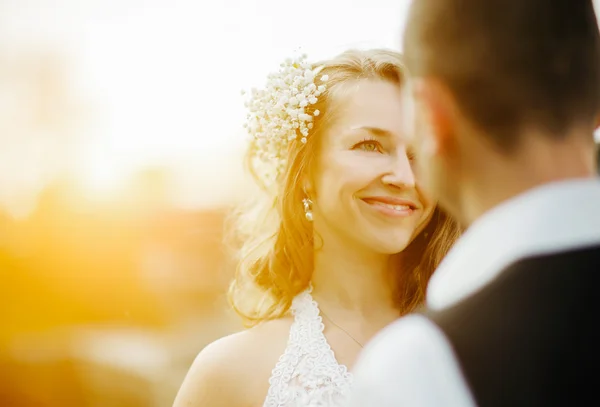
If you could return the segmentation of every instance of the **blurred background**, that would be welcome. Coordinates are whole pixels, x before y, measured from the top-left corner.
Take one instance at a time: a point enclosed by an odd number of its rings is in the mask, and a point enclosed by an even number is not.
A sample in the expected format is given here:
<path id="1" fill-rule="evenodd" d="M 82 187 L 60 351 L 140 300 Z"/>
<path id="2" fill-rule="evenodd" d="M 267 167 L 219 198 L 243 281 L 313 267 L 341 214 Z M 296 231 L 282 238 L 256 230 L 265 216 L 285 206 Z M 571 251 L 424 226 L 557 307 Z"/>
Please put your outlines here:
<path id="1" fill-rule="evenodd" d="M 397 46 L 407 2 L 386 0 L 327 1 L 225 0 L 205 3 L 189 0 L 0 0 L 0 311 L 0 407 L 13 406 L 170 406 L 195 355 L 209 342 L 242 328 L 239 319 L 227 309 L 226 290 L 234 266 L 223 242 L 224 220 L 232 207 L 248 192 L 240 158 L 245 145 L 242 90 L 263 84 L 266 76 L 299 47 L 313 59 L 325 58 L 350 47 Z"/>
<path id="2" fill-rule="evenodd" d="M 352 47 L 399 47 L 408 0 L 306 0 L 300 3 L 283 0 L 226 0 L 204 3 L 188 0 L 0 0 L 0 314 L 0 406 L 170 406 L 185 374 L 196 354 L 209 342 L 242 328 L 237 317 L 228 311 L 225 294 L 235 264 L 223 241 L 225 220 L 230 208 L 249 192 L 241 163 L 245 137 L 242 128 L 244 113 L 240 91 L 263 83 L 265 76 L 299 47 L 313 59 L 325 58 Z"/>

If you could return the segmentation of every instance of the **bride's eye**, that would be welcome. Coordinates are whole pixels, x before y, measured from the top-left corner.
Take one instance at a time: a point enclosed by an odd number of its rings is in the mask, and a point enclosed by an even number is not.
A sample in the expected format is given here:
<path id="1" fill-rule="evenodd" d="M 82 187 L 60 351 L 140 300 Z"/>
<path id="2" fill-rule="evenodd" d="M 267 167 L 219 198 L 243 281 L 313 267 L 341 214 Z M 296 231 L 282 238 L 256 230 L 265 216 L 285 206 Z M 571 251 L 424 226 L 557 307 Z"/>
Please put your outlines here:
<path id="1" fill-rule="evenodd" d="M 353 146 L 353 149 L 359 149 L 368 152 L 381 152 L 383 149 L 381 145 L 377 140 L 371 139 L 365 139 L 358 143 Z"/>

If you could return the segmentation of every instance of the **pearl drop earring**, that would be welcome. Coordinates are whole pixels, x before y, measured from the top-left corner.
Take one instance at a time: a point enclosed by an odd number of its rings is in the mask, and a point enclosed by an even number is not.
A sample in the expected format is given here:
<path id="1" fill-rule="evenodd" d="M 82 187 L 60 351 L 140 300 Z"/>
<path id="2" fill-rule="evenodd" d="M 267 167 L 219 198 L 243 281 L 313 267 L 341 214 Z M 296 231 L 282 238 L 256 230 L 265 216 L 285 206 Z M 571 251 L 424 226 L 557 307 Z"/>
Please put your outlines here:
<path id="1" fill-rule="evenodd" d="M 313 220 L 312 206 L 312 202 L 310 199 L 306 198 L 305 197 L 302 201 L 303 203 L 305 215 L 306 219 L 310 222 L 314 221 Z"/>

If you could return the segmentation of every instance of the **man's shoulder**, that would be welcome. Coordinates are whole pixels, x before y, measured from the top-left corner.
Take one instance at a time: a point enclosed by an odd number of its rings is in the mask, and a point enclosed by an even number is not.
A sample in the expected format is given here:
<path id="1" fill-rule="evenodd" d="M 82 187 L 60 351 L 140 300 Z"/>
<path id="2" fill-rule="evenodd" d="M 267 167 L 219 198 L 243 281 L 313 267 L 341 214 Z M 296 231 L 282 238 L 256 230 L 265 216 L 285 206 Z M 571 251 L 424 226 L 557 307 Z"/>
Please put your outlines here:
<path id="1" fill-rule="evenodd" d="M 443 331 L 437 324 L 425 315 L 415 313 L 396 320 L 381 331 L 369 342 L 361 354 L 357 363 L 357 371 L 367 371 L 400 374 L 411 374 L 423 367 L 425 363 L 436 363 L 443 359 L 451 359 L 453 355 L 452 348 Z"/>
<path id="2" fill-rule="evenodd" d="M 556 341 L 556 347 L 571 339 L 554 333 L 579 331 L 587 328 L 598 312 L 597 292 L 600 285 L 600 246 L 580 248 L 519 259 L 503 269 L 493 281 L 460 302 L 439 310 L 428 310 L 424 312 L 428 319 L 441 330 L 463 362 L 466 354 L 473 355 L 468 359 L 475 363 L 490 353 L 499 355 L 500 351 L 506 356 L 516 354 L 534 354 L 540 351 L 540 343 L 549 344 Z"/>
<path id="3" fill-rule="evenodd" d="M 537 314 L 541 317 L 545 315 L 556 323 L 558 317 L 553 311 L 557 309 L 575 309 L 579 306 L 588 306 L 587 301 L 596 295 L 600 281 L 600 245 L 526 256 L 514 261 L 498 272 L 495 279 L 459 302 L 439 310 L 426 309 L 425 314 L 439 325 L 444 322 L 459 326 L 467 315 L 471 324 L 477 320 L 476 316 L 481 314 L 481 322 L 500 322 L 513 313 L 517 316 L 522 315 L 525 310 L 531 315 Z M 494 321 L 494 315 L 500 319 Z"/>
<path id="4" fill-rule="evenodd" d="M 399 319 L 385 328 L 369 343 L 361 354 L 354 369 L 355 379 L 354 397 L 352 406 L 367 405 L 391 406 L 396 405 L 414 405 L 427 406 L 448 405 L 460 401 L 459 405 L 470 405 L 470 396 L 461 375 L 459 366 L 454 358 L 452 350 L 442 331 L 426 317 L 418 314 L 413 314 Z"/>
<path id="5" fill-rule="evenodd" d="M 443 334 L 437 325 L 424 315 L 419 313 L 416 313 L 400 318 L 381 330 L 367 345 L 363 353 L 376 355 L 379 354 L 396 355 L 403 349 L 407 349 L 411 351 L 415 348 L 426 348 L 438 337 Z"/>
<path id="6" fill-rule="evenodd" d="M 600 281 L 600 246 L 577 248 L 522 258 L 502 269 L 495 279 L 465 299 L 444 309 L 426 311 L 427 318 L 440 329 L 451 345 L 456 358 L 478 401 L 486 405 L 522 405 L 522 400 L 537 400 L 527 405 L 541 405 L 550 400 L 569 400 L 569 394 L 582 392 L 574 390 L 589 380 L 588 375 L 580 373 L 592 369 L 590 360 L 597 360 L 598 351 L 595 324 L 599 310 L 596 298 Z M 503 404 L 493 398 L 498 394 L 503 394 Z M 552 384 L 561 382 L 561 387 Z"/>

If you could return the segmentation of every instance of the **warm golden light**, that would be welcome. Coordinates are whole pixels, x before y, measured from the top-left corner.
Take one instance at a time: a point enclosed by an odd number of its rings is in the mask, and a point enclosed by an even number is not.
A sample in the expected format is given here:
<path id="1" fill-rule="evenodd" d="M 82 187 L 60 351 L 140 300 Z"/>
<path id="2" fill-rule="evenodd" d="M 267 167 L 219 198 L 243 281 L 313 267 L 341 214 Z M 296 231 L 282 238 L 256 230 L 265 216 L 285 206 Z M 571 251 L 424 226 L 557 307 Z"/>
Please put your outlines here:
<path id="1" fill-rule="evenodd" d="M 6 0 L 0 1 L 0 248 L 0 271 L 4 273 L 0 299 L 4 319 L 0 334 L 0 406 L 49 407 L 92 406 L 141 407 L 170 405 L 194 355 L 206 344 L 241 327 L 227 310 L 224 293 L 231 277 L 233 260 L 225 244 L 225 220 L 230 206 L 246 198 L 250 188 L 242 168 L 244 106 L 240 91 L 263 83 L 267 74 L 299 46 L 313 59 L 325 58 L 350 47 L 395 46 L 399 43 L 399 21 L 409 1 L 372 0 L 362 6 L 339 0 L 306 0 L 290 9 L 290 3 L 277 0 L 205 2 L 193 0 L 83 0 Z"/>

